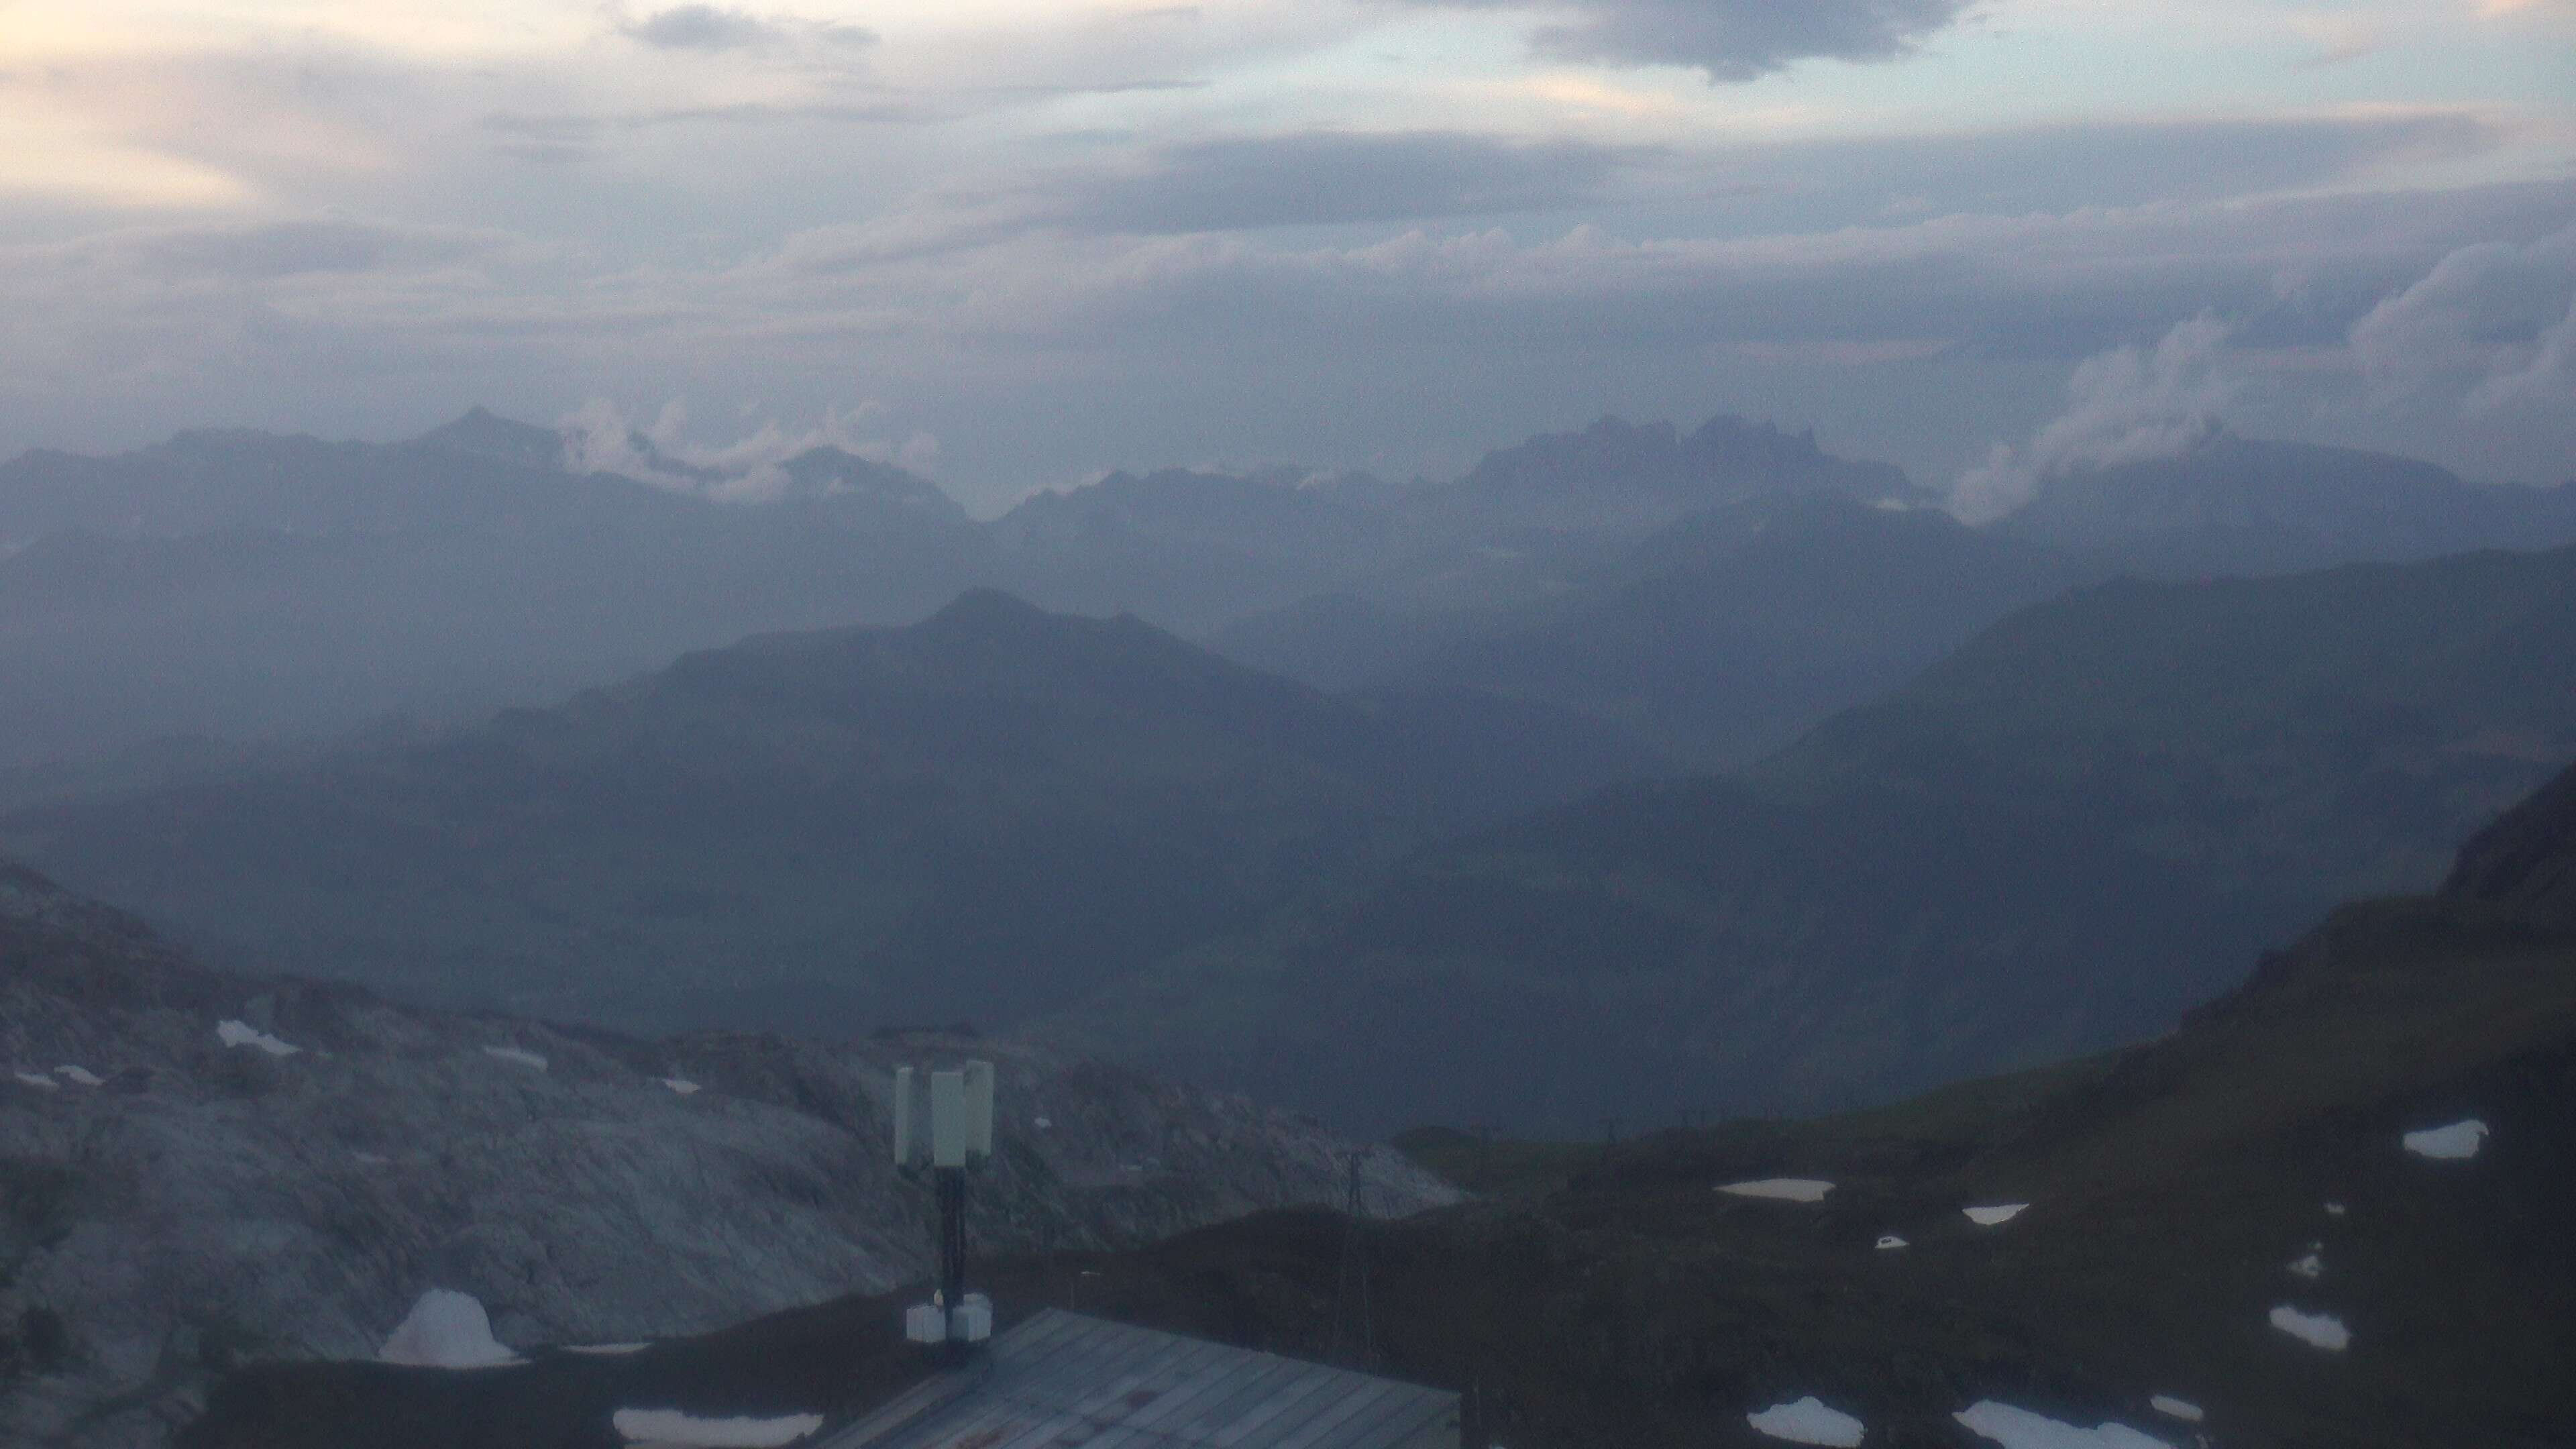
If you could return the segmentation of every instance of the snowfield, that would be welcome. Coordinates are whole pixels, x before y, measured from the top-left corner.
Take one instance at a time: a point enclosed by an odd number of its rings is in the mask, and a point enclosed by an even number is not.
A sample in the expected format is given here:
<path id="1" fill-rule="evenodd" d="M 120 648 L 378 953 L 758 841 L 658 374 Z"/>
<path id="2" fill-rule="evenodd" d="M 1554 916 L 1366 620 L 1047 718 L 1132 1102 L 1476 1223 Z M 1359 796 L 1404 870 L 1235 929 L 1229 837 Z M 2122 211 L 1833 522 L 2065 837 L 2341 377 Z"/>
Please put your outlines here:
<path id="1" fill-rule="evenodd" d="M 1809 1203 L 1819 1202 L 1833 1190 L 1834 1184 L 1828 1181 L 1810 1179 L 1779 1178 L 1742 1182 L 1718 1186 L 1717 1191 L 1735 1196 Z"/>
<path id="2" fill-rule="evenodd" d="M 2448 1126 L 2406 1133 L 2401 1141 L 2407 1151 L 2426 1158 L 2440 1160 L 2463 1160 L 2475 1158 L 2491 1129 L 2483 1120 L 2469 1119 Z"/>
<path id="3" fill-rule="evenodd" d="M 1824 1405 L 1819 1399 L 1811 1396 L 1746 1415 L 1751 1427 L 1765 1436 L 1792 1443 L 1850 1449 L 1861 1444 L 1864 1433 L 1864 1421 Z"/>
<path id="4" fill-rule="evenodd" d="M 487 1368 L 524 1361 L 494 1338 L 484 1305 L 471 1295 L 444 1289 L 426 1291 L 385 1342 L 378 1355 L 380 1361 L 401 1365 L 453 1369 Z"/>
<path id="5" fill-rule="evenodd" d="M 275 1036 L 257 1030 L 237 1019 L 228 1019 L 219 1023 L 216 1029 L 218 1039 L 227 1047 L 252 1046 L 272 1056 L 282 1057 L 300 1052 L 301 1048 L 287 1043 Z"/>
<path id="6" fill-rule="evenodd" d="M 2289 1305 L 2279 1305 L 2270 1311 L 2269 1320 L 2273 1327 L 2318 1348 L 2330 1351 L 2341 1351 L 2347 1348 L 2353 1336 L 2340 1318 L 2326 1314 L 2310 1314 Z"/>
<path id="7" fill-rule="evenodd" d="M 611 1420 L 617 1432 L 632 1444 L 669 1446 L 673 1449 L 777 1449 L 813 1434 L 823 1425 L 823 1415 L 810 1413 L 766 1418 L 699 1418 L 674 1409 L 619 1409 Z"/>
<path id="8" fill-rule="evenodd" d="M 2008 1449 L 2175 1449 L 2168 1442 L 2112 1421 L 2087 1429 L 1993 1400 L 1983 1400 L 1953 1417 L 1973 1432 Z"/>

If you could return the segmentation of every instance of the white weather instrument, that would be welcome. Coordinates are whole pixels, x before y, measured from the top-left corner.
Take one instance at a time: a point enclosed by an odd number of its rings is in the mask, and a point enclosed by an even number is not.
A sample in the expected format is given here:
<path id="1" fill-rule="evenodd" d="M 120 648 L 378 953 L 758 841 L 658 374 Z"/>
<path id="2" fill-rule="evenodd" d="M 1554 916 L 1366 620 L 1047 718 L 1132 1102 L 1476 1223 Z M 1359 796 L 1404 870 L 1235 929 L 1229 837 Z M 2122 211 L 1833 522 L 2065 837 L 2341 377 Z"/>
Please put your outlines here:
<path id="1" fill-rule="evenodd" d="M 995 1078 L 993 1063 L 972 1059 L 957 1069 L 929 1072 L 927 1133 L 917 1131 L 915 1072 L 910 1066 L 898 1068 L 894 1075 L 892 1151 L 899 1171 L 914 1172 L 924 1146 L 937 1197 L 939 1221 L 939 1278 L 932 1300 L 907 1309 L 906 1335 L 911 1342 L 950 1346 L 957 1352 L 991 1337 L 992 1310 L 986 1295 L 965 1291 L 966 1246 L 964 1214 L 968 1166 L 991 1157 Z"/>

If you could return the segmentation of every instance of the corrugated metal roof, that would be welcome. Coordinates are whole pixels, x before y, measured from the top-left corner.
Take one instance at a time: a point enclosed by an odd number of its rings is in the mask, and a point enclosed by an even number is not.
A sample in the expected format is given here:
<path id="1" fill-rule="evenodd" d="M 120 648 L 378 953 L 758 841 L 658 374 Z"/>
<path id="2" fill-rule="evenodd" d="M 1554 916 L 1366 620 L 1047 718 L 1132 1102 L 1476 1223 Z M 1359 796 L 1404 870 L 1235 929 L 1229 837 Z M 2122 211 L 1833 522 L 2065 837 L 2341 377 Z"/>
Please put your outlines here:
<path id="1" fill-rule="evenodd" d="M 1050 1309 L 994 1339 L 973 1381 L 926 1385 L 914 1400 L 825 1439 L 819 1449 L 1042 1449 L 1078 1445 L 1088 1449 L 1391 1449 L 1457 1412 L 1455 1394 Z"/>

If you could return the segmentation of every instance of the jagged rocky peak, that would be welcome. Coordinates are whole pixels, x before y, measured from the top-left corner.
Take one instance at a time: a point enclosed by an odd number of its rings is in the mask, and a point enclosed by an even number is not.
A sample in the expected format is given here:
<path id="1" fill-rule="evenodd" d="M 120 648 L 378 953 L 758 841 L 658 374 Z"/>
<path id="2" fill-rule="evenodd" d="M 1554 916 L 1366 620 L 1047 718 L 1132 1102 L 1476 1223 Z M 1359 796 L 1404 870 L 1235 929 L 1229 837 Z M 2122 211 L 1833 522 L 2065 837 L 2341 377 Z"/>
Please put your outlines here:
<path id="1" fill-rule="evenodd" d="M 1720 414 L 1685 437 L 1669 422 L 1634 423 L 1607 415 L 1580 431 L 1541 435 L 1486 456 L 1468 475 L 1436 493 L 1439 505 L 1479 509 L 1501 524 L 1542 527 L 1655 527 L 1692 512 L 1772 494 L 1830 493 L 1875 502 L 1921 503 L 1928 499 L 1893 465 L 1844 459 L 1822 449 L 1811 431 L 1790 434 L 1773 425 Z"/>
<path id="2" fill-rule="evenodd" d="M 565 438 L 555 430 L 499 416 L 478 403 L 459 418 L 421 435 L 415 442 L 461 454 L 495 459 L 530 468 L 556 470 L 563 467 L 566 456 Z"/>

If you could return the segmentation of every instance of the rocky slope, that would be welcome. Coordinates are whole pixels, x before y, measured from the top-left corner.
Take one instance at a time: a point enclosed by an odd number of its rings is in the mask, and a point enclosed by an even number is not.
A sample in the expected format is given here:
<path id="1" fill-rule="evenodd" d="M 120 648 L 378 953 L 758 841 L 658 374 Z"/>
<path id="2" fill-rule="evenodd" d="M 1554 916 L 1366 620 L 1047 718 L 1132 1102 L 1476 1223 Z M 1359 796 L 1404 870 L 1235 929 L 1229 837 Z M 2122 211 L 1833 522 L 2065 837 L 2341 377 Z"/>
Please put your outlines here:
<path id="1" fill-rule="evenodd" d="M 974 1198 L 976 1239 L 989 1250 L 1124 1246 L 1278 1204 L 1339 1200 L 1356 1150 L 1372 1207 L 1407 1212 L 1455 1195 L 1388 1149 L 1357 1149 L 1302 1119 L 999 1042 L 919 1035 L 846 1046 L 729 1034 L 647 1042 L 505 1019 L 399 1010 L 351 986 L 227 975 L 193 966 L 130 919 L 0 865 L 0 1198 L 0 1443 L 107 1447 L 156 1444 L 199 1407 L 207 1377 L 247 1358 L 368 1357 L 429 1287 L 476 1294 L 507 1345 L 653 1339 L 918 1277 L 931 1259 L 928 1194 L 889 1163 L 886 1102 L 892 1066 L 986 1055 L 1000 1066 L 997 1153 Z"/>

